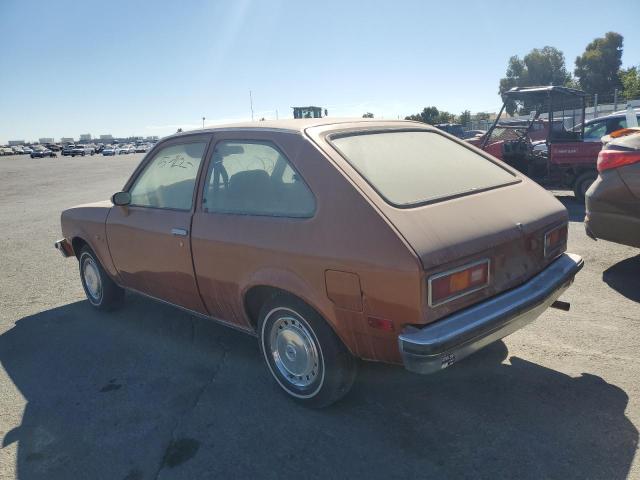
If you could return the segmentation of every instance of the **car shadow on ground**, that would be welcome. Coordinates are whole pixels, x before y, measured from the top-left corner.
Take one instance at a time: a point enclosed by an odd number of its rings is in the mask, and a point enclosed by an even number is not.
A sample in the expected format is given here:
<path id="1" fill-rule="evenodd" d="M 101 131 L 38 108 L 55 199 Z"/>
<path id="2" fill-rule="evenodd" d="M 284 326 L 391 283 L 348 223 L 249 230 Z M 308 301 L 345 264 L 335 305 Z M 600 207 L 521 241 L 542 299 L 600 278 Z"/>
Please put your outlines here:
<path id="1" fill-rule="evenodd" d="M 573 194 L 556 194 L 556 198 L 564 205 L 568 212 L 569 216 L 569 221 L 574 222 L 583 222 L 584 220 L 586 210 L 584 201 L 577 200 Z"/>
<path id="2" fill-rule="evenodd" d="M 604 282 L 619 293 L 636 302 L 640 302 L 640 254 L 621 261 L 613 265 L 603 272 L 602 278 Z"/>
<path id="3" fill-rule="evenodd" d="M 126 308 L 111 314 L 96 313 L 86 302 L 78 302 L 23 318 L 0 337 L 0 361 L 15 385 L 16 392 L 3 392 L 4 399 L 24 397 L 26 405 L 21 424 L 4 435 L 2 447 L 17 445 L 17 478 L 110 478 L 122 479 L 165 478 L 276 478 L 303 473 L 306 478 L 626 478 L 638 446 L 638 431 L 625 415 L 628 398 L 623 390 L 588 373 L 573 377 L 514 356 L 509 358 L 505 343 L 498 342 L 461 363 L 432 376 L 416 376 L 397 367 L 364 363 L 352 392 L 338 404 L 323 410 L 309 410 L 283 396 L 266 373 L 254 338 L 137 296 L 128 296 Z"/>

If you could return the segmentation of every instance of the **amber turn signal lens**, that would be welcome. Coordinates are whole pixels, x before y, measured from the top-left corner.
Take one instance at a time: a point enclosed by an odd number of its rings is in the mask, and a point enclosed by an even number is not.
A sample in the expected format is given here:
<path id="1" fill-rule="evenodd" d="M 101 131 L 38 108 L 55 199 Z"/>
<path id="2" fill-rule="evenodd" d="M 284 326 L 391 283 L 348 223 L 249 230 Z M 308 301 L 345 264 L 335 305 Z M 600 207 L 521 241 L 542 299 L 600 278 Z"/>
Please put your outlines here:
<path id="1" fill-rule="evenodd" d="M 489 281 L 489 260 L 483 260 L 450 272 L 435 275 L 429 278 L 429 303 L 431 307 L 465 294 L 473 292 L 488 285 Z"/>

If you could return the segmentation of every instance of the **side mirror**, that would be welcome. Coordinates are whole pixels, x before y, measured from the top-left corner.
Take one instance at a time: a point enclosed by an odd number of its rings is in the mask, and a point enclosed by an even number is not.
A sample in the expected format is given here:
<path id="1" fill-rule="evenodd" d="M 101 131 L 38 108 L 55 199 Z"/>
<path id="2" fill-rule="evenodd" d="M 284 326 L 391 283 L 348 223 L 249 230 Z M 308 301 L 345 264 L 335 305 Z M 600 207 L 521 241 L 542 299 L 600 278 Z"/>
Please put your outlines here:
<path id="1" fill-rule="evenodd" d="M 131 202 L 131 196 L 129 192 L 121 191 L 116 193 L 111 197 L 111 199 L 112 203 L 117 206 L 126 206 L 130 204 Z"/>

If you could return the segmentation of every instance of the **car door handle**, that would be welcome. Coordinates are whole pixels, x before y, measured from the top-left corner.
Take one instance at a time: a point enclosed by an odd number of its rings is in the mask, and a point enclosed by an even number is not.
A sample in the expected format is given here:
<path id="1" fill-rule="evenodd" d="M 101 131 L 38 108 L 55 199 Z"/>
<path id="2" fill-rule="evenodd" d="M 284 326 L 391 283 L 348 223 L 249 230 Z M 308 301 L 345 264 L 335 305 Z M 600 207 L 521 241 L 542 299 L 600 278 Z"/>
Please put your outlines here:
<path id="1" fill-rule="evenodd" d="M 172 228 L 171 231 L 172 235 L 177 236 L 185 237 L 188 235 L 188 231 L 187 229 L 179 228 Z"/>

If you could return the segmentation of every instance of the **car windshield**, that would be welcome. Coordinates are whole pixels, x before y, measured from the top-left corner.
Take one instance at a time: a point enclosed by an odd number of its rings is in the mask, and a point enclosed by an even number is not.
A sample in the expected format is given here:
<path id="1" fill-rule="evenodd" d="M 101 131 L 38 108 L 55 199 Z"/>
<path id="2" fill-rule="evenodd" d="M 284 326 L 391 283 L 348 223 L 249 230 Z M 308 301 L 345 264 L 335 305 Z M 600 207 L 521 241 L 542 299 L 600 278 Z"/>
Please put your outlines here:
<path id="1" fill-rule="evenodd" d="M 405 207 L 505 185 L 518 180 L 514 174 L 471 149 L 447 138 L 439 133 L 426 131 L 404 131 L 388 132 L 363 132 L 334 135 L 330 141 L 359 173 L 389 203 L 396 206 Z"/>

